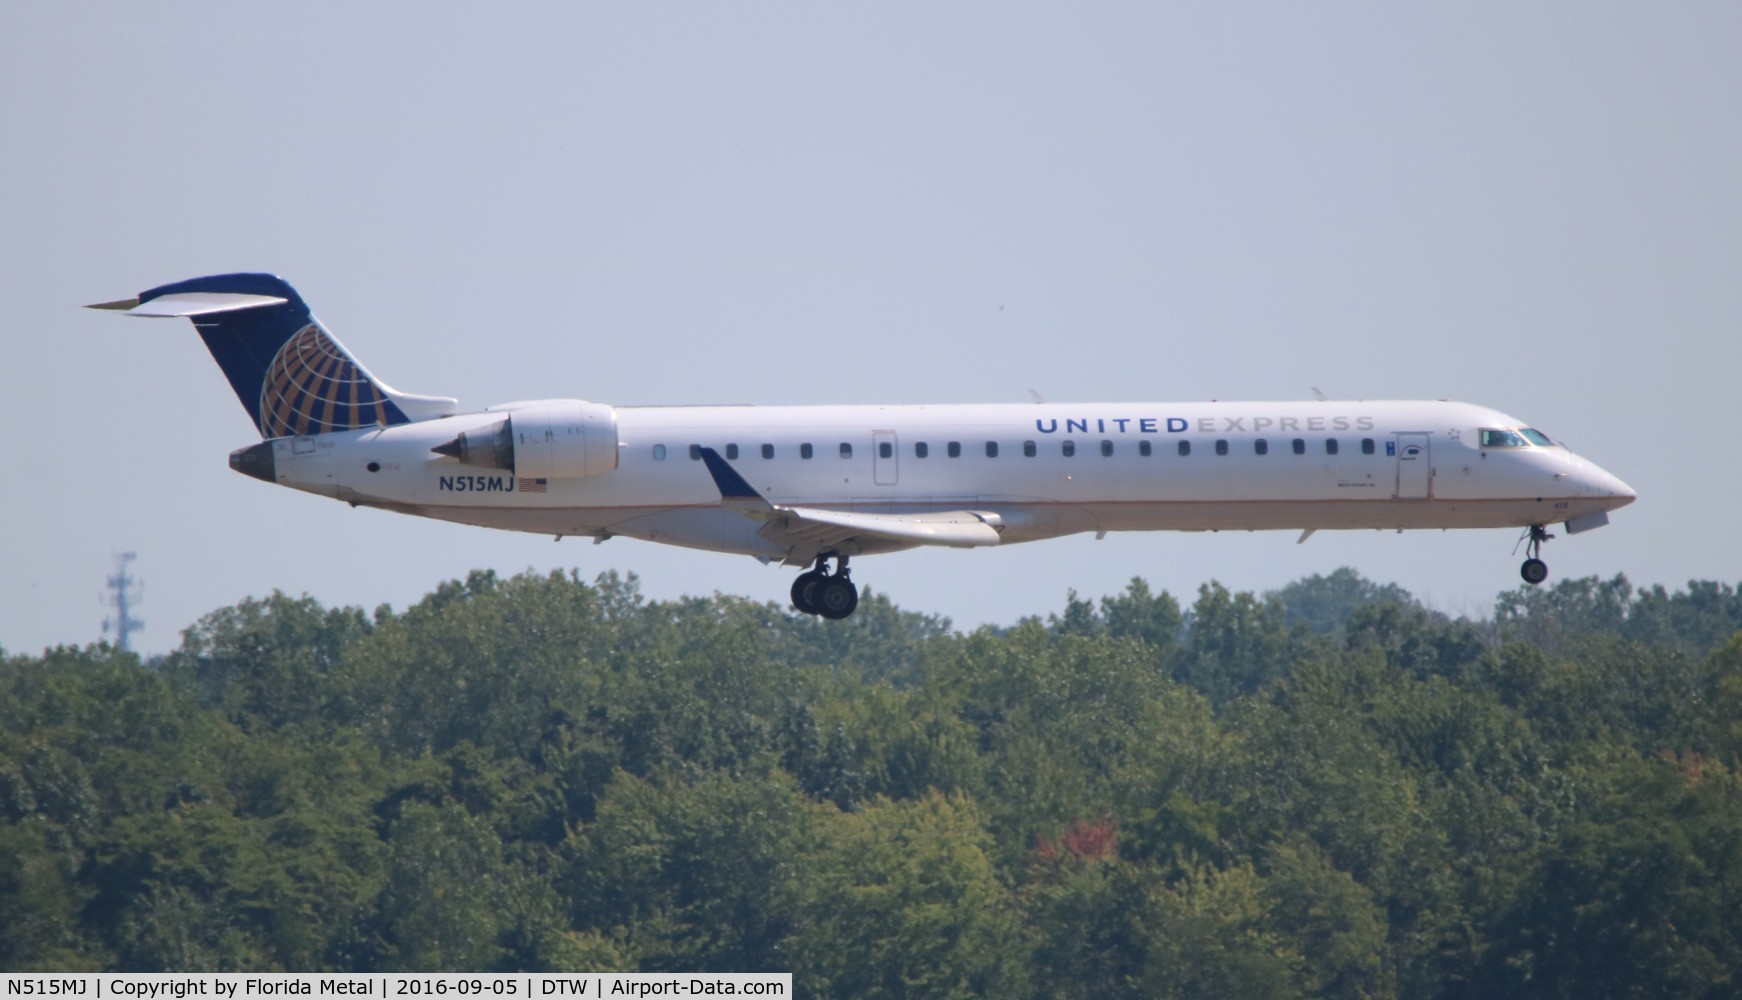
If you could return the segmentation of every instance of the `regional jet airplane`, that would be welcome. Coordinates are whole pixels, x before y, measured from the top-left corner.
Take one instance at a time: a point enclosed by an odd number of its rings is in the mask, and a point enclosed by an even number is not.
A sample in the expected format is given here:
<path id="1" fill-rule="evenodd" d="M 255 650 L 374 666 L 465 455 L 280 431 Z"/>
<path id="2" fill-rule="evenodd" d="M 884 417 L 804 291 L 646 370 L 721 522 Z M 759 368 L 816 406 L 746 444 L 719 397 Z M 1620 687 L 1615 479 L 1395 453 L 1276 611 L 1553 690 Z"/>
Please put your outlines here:
<path id="1" fill-rule="evenodd" d="M 275 275 L 229 273 L 162 285 L 126 300 L 93 306 L 140 317 L 189 317 L 264 438 L 229 455 L 231 468 L 255 478 L 360 505 L 482 526 L 602 540 L 617 536 L 746 555 L 803 569 L 790 590 L 800 612 L 836 619 L 852 614 L 859 596 L 848 570 L 849 558 L 928 545 L 968 548 L 1035 541 L 1084 531 L 1292 529 L 1304 540 L 1318 529 L 1522 528 L 1527 556 L 1520 575 L 1534 585 L 1548 576 L 1539 552 L 1553 522 L 1575 533 L 1607 524 L 1608 513 L 1636 499 L 1630 486 L 1524 423 L 1490 408 L 1448 401 L 1250 402 L 848 406 L 613 406 L 570 398 L 512 402 L 466 413 L 454 399 L 402 393 L 373 377 L 314 317 L 296 290 Z"/>

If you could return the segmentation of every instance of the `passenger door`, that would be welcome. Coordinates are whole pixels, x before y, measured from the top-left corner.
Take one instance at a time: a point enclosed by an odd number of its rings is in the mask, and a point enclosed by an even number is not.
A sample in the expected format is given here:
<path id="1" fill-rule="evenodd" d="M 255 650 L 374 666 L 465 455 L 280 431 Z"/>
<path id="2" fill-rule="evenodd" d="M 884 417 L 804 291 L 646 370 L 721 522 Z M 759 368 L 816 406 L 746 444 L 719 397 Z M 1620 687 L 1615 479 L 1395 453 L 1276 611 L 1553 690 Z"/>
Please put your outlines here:
<path id="1" fill-rule="evenodd" d="M 1431 494 L 1431 466 L 1429 446 L 1429 435 L 1425 433 L 1398 433 L 1396 437 L 1397 483 L 1395 498 L 1400 499 L 1428 499 Z"/>

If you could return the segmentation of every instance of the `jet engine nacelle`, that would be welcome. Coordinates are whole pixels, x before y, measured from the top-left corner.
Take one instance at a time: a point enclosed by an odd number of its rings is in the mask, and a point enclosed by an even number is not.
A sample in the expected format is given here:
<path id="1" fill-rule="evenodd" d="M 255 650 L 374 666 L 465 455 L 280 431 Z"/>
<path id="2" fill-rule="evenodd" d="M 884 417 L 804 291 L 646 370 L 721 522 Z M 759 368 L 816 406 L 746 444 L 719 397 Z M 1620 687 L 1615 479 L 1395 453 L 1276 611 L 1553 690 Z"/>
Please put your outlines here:
<path id="1" fill-rule="evenodd" d="M 501 421 L 461 433 L 455 439 L 431 450 L 472 466 L 507 470 L 524 479 L 565 479 L 597 475 L 614 470 L 618 464 L 619 443 L 614 408 L 578 400 L 547 400 L 514 405 Z"/>

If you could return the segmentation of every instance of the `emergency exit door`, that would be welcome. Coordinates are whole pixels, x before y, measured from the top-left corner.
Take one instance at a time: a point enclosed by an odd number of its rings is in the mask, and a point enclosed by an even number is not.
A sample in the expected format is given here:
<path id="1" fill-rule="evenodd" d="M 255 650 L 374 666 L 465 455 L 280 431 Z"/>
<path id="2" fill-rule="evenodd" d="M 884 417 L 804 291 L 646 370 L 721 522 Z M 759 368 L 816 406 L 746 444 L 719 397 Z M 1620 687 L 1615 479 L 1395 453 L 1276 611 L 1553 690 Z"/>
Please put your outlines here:
<path id="1" fill-rule="evenodd" d="M 898 450 L 896 433 L 889 431 L 873 431 L 873 454 L 874 484 L 885 486 L 892 486 L 898 484 Z"/>

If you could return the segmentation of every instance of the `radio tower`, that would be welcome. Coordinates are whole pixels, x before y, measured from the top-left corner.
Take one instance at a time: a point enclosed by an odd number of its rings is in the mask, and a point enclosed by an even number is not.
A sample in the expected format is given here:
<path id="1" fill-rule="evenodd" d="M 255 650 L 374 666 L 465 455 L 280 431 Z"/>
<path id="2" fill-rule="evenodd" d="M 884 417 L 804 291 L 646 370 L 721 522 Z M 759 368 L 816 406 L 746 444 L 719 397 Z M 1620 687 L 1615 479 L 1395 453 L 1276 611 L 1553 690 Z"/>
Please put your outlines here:
<path id="1" fill-rule="evenodd" d="M 129 564 L 136 559 L 136 552 L 125 552 L 116 557 L 116 572 L 107 578 L 107 596 L 104 603 L 114 609 L 114 616 L 103 621 L 103 631 L 106 636 L 114 634 L 116 647 L 123 651 L 130 651 L 130 635 L 144 628 L 144 622 L 132 616 L 132 608 L 142 602 L 142 585 L 129 573 Z"/>

